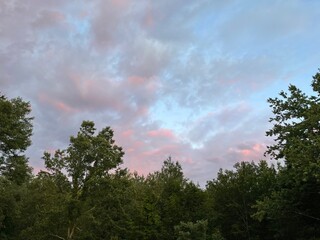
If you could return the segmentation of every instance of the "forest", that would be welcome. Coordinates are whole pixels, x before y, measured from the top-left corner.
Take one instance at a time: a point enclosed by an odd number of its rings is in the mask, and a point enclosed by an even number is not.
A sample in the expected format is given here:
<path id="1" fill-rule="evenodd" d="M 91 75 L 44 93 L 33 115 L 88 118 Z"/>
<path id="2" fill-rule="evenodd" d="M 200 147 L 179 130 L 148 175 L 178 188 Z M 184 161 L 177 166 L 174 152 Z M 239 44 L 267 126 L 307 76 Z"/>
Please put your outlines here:
<path id="1" fill-rule="evenodd" d="M 3 95 L 0 100 L 0 240 L 20 239 L 25 240 L 59 240 L 131 239 L 144 240 L 249 240 L 290 239 L 313 240 L 320 239 L 320 71 L 313 78 L 311 84 L 314 95 L 308 95 L 293 85 L 289 85 L 288 90 L 280 92 L 278 97 L 268 99 L 273 114 L 270 120 L 272 127 L 265 134 L 275 141 L 266 150 L 266 158 L 278 160 L 279 164 L 273 165 L 266 160 L 253 159 L 253 162 L 238 162 L 233 169 L 220 169 L 215 179 L 209 180 L 204 189 L 187 179 L 179 162 L 174 161 L 174 157 L 165 159 L 161 169 L 146 176 L 142 176 L 119 166 L 123 163 L 124 150 L 115 142 L 112 128 L 108 126 L 100 130 L 96 129 L 93 121 L 83 121 L 77 135 L 70 137 L 70 144 L 64 149 L 59 149 L 53 154 L 45 152 L 42 157 L 46 168 L 34 175 L 25 152 L 30 145 L 33 126 L 33 119 L 30 104 L 19 97 L 10 99 Z"/>

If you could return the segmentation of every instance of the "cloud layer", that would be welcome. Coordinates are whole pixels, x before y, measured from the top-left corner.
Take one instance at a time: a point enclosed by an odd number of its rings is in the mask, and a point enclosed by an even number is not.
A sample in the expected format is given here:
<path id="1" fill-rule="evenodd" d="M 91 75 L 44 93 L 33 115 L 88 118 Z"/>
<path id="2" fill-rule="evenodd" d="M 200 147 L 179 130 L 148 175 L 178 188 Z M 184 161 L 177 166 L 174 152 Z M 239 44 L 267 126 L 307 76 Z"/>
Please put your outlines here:
<path id="1" fill-rule="evenodd" d="M 170 156 L 182 163 L 187 177 L 202 184 L 214 177 L 219 168 L 230 168 L 235 162 L 261 159 L 269 140 L 264 137 L 270 114 L 265 98 L 273 96 L 291 82 L 304 88 L 318 68 L 320 52 L 317 41 L 320 36 L 317 20 L 320 13 L 320 4 L 316 1 L 222 1 L 161 1 L 99 0 L 89 1 L 35 0 L 25 1 L 9 0 L 0 2 L 0 91 L 10 97 L 20 96 L 31 102 L 35 118 L 33 144 L 29 151 L 30 162 L 36 169 L 42 166 L 41 156 L 43 151 L 67 146 L 69 136 L 75 134 L 82 120 L 89 119 L 95 121 L 98 127 L 109 125 L 115 130 L 116 140 L 126 151 L 125 166 L 144 174 L 159 169 L 164 159 Z"/>

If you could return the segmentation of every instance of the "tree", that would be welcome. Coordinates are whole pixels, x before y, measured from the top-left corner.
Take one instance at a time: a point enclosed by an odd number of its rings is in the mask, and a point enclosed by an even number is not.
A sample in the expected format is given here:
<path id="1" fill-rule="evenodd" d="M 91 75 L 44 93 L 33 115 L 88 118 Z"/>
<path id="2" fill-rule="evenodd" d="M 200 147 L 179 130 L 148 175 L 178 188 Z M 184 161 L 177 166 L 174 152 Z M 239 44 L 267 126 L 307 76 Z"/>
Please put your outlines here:
<path id="1" fill-rule="evenodd" d="M 56 177 L 44 172 L 41 172 L 29 182 L 20 197 L 19 210 L 19 215 L 16 217 L 15 222 L 16 229 L 15 230 L 17 236 L 14 239 L 20 240 L 31 239 L 35 240 L 58 239 L 58 236 L 64 236 L 66 226 L 68 226 L 68 211 L 66 211 L 68 205 L 70 188 L 66 178 L 65 181 L 65 185 L 62 184 L 62 179 L 57 179 Z"/>
<path id="2" fill-rule="evenodd" d="M 193 223 L 194 222 L 190 222 L 184 223 L 186 222 L 180 222 L 180 224 L 176 226 L 175 227 L 175 231 L 177 236 L 177 240 L 206 240 L 207 238 L 207 227 L 208 223 L 207 220 L 200 220 Z"/>
<path id="3" fill-rule="evenodd" d="M 161 233 L 157 239 L 173 239 L 174 235 L 174 226 L 178 224 L 182 221 L 183 211 L 182 207 L 183 195 L 183 190 L 186 184 L 186 180 L 183 174 L 181 165 L 177 162 L 172 161 L 171 156 L 168 159 L 164 161 L 161 171 L 158 171 L 148 176 L 147 181 L 150 187 L 151 187 L 152 193 L 155 198 L 152 202 L 151 206 L 155 204 L 157 211 L 159 219 L 159 228 L 158 232 Z"/>
<path id="4" fill-rule="evenodd" d="M 182 190 L 182 201 L 181 206 L 183 214 L 182 217 L 181 221 L 186 222 L 194 222 L 201 221 L 206 218 L 207 212 L 206 205 L 205 207 L 206 199 L 206 195 L 205 191 L 191 181 L 188 181 Z"/>
<path id="5" fill-rule="evenodd" d="M 88 209 L 91 209 L 89 221 L 86 222 L 86 227 L 88 226 L 86 233 L 81 232 L 81 236 L 85 239 L 145 239 L 145 233 L 140 229 L 144 227 L 139 221 L 139 216 L 137 216 L 141 210 L 140 204 L 136 204 L 137 202 L 134 195 L 132 194 L 133 182 L 130 178 L 130 175 L 125 168 L 115 171 L 109 178 L 101 178 L 95 188 L 91 190 L 87 202 Z M 143 192 L 139 192 L 138 194 L 143 194 Z"/>
<path id="6" fill-rule="evenodd" d="M 175 226 L 178 226 L 182 222 L 194 224 L 199 220 L 203 219 L 204 212 L 203 207 L 205 200 L 205 192 L 193 183 L 187 180 L 184 176 L 181 165 L 177 162 L 174 162 L 170 157 L 164 162 L 160 171 L 149 174 L 147 178 L 143 181 L 143 185 L 139 184 L 143 191 L 140 191 L 144 194 L 143 201 L 143 210 L 144 220 L 142 216 L 140 220 L 144 226 L 143 230 L 147 233 L 146 239 L 175 239 Z"/>
<path id="7" fill-rule="evenodd" d="M 11 239 L 14 235 L 16 229 L 15 227 L 15 223 L 14 219 L 15 219 L 18 211 L 17 208 L 17 202 L 15 198 L 15 194 L 17 190 L 16 186 L 13 182 L 8 180 L 8 179 L 1 177 L 0 178 L 0 239 Z"/>
<path id="8" fill-rule="evenodd" d="M 7 176 L 11 180 L 19 184 L 25 181 L 31 174 L 31 169 L 27 163 L 27 159 L 24 155 L 25 150 L 30 146 L 31 142 L 30 138 L 32 134 L 32 117 L 29 116 L 31 109 L 30 104 L 24 101 L 20 98 L 8 99 L 3 94 L 0 98 L 0 122 L 1 120 L 0 129 L 0 174 Z"/>
<path id="9" fill-rule="evenodd" d="M 284 160 L 284 166 L 279 170 L 278 187 L 271 196 L 258 203 L 259 215 L 260 220 L 268 218 L 276 222 L 278 227 L 276 237 L 283 239 L 315 239 L 320 237 L 320 210 L 319 206 L 320 198 L 320 94 L 320 71 L 314 77 L 311 85 L 315 95 L 308 96 L 294 85 L 289 85 L 289 92 L 282 91 L 279 98 L 272 98 L 268 99 L 274 115 L 269 121 L 273 123 L 273 127 L 267 132 L 267 136 L 275 137 L 275 143 L 269 147 L 266 153 L 276 160 Z"/>
<path id="10" fill-rule="evenodd" d="M 268 225 L 267 221 L 260 223 L 251 216 L 256 212 L 253 208 L 257 200 L 262 199 L 270 194 L 273 189 L 276 176 L 274 167 L 269 167 L 265 161 L 261 161 L 259 164 L 244 162 L 235 164 L 235 171 L 229 170 L 224 171 L 220 170 L 216 179 L 207 183 L 208 205 L 207 203 L 209 231 L 214 229 L 217 231 L 226 239 L 244 239 L 248 240 L 253 239 L 259 239 L 259 235 L 263 239 L 270 239 L 265 230 Z"/>
<path id="11" fill-rule="evenodd" d="M 25 151 L 31 143 L 30 138 L 32 134 L 32 117 L 29 117 L 30 110 L 30 104 L 24 101 L 20 98 L 8 99 L 3 94 L 0 98 L 0 239 L 13 239 L 17 234 L 17 227 L 16 220 L 19 214 L 20 208 L 19 208 L 22 186 L 31 176 L 31 169 L 28 165 L 28 161 L 24 154 Z"/>
<path id="12" fill-rule="evenodd" d="M 68 197 L 67 212 L 68 225 L 66 231 L 65 237 L 59 236 L 64 239 L 74 239 L 76 232 L 82 230 L 80 225 L 83 220 L 82 218 L 90 215 L 95 206 L 88 206 L 87 201 L 92 191 L 99 187 L 101 180 L 109 176 L 111 170 L 117 168 L 122 162 L 122 158 L 124 154 L 121 147 L 117 146 L 113 138 L 113 130 L 109 127 L 103 128 L 100 132 L 95 135 L 96 130 L 92 121 L 84 121 L 76 137 L 71 136 L 69 146 L 64 150 L 57 150 L 53 156 L 47 152 L 44 153 L 45 166 L 51 175 L 57 178 L 63 176 L 70 181 L 70 192 Z"/>

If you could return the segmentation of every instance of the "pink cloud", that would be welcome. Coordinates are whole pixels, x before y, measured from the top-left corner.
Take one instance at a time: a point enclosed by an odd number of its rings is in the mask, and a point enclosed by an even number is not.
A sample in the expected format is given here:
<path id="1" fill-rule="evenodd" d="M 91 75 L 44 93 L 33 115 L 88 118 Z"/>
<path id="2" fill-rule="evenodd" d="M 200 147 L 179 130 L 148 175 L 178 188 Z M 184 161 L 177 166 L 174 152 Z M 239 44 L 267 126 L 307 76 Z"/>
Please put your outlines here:
<path id="1" fill-rule="evenodd" d="M 94 82 L 91 79 L 87 78 L 84 76 L 74 72 L 71 72 L 68 76 L 68 77 L 74 85 L 82 97 L 86 97 L 90 91 L 91 88 L 92 90 L 95 86 Z"/>
<path id="2" fill-rule="evenodd" d="M 255 152 L 260 152 L 265 151 L 266 147 L 265 144 L 260 144 L 256 143 L 258 144 L 254 144 L 253 149 Z"/>
<path id="3" fill-rule="evenodd" d="M 155 21 L 152 11 L 152 7 L 151 9 L 150 4 L 148 4 L 148 7 L 147 5 L 145 16 L 143 20 L 143 26 L 149 28 L 153 26 L 154 26 Z"/>
<path id="4" fill-rule="evenodd" d="M 246 157 L 250 155 L 252 155 L 252 150 L 246 149 L 240 151 L 241 155 L 245 156 Z"/>
<path id="5" fill-rule="evenodd" d="M 59 110 L 63 112 L 65 112 L 70 113 L 75 111 L 75 110 L 66 104 L 60 101 L 57 101 L 53 103 L 54 107 Z"/>
<path id="6" fill-rule="evenodd" d="M 132 126 L 131 128 L 123 129 L 119 128 L 115 130 L 115 138 L 119 145 L 122 146 L 125 152 L 124 161 L 124 166 L 128 168 L 132 172 L 136 171 L 140 174 L 147 175 L 155 171 L 160 170 L 164 160 L 165 160 L 171 155 L 174 160 L 187 165 L 193 164 L 193 157 L 190 153 L 190 146 L 187 145 L 179 141 L 171 129 L 158 129 L 156 125 L 152 127 Z"/>
<path id="7" fill-rule="evenodd" d="M 86 74 L 81 75 L 81 73 L 72 72 L 67 75 L 69 79 L 72 84 L 72 88 L 74 92 L 74 99 L 78 99 L 73 104 L 81 107 L 84 109 L 88 109 L 93 110 L 101 108 L 107 108 L 111 110 L 119 112 L 123 112 L 128 111 L 128 106 L 126 106 L 126 102 L 118 99 L 125 99 L 124 92 L 122 91 L 123 87 L 121 84 L 111 79 L 101 78 L 94 76 Z"/>
<path id="8" fill-rule="evenodd" d="M 68 113 L 73 113 L 77 112 L 77 109 L 74 108 L 65 103 L 60 100 L 55 99 L 50 97 L 49 96 L 44 94 L 45 93 L 40 93 L 38 97 L 39 97 L 39 101 L 46 104 L 46 103 L 52 106 L 57 110 L 61 112 Z"/>
<path id="9" fill-rule="evenodd" d="M 177 147 L 173 145 L 166 145 L 164 146 L 147 151 L 145 151 L 141 154 L 143 155 L 151 157 L 159 157 L 168 156 L 168 154 L 177 153 Z"/>
<path id="10" fill-rule="evenodd" d="M 147 79 L 139 76 L 130 76 L 129 78 L 128 76 L 128 81 L 130 84 L 137 85 L 145 84 L 146 80 Z"/>
<path id="11" fill-rule="evenodd" d="M 131 129 L 127 130 L 126 130 L 121 133 L 122 136 L 126 138 L 128 138 L 132 137 L 132 136 L 134 133 L 135 132 Z"/>
<path id="12" fill-rule="evenodd" d="M 134 88 L 141 88 L 148 91 L 150 93 L 152 93 L 156 91 L 161 87 L 160 84 L 160 83 L 157 78 L 153 77 L 147 77 L 135 76 L 136 75 L 128 77 L 127 81 L 130 86 Z"/>
<path id="13" fill-rule="evenodd" d="M 265 153 L 266 148 L 265 144 L 257 143 L 254 144 L 249 146 L 247 146 L 244 148 L 229 148 L 228 152 L 231 153 L 233 153 L 239 156 L 239 160 L 242 161 L 246 161 L 259 160 L 262 158 L 264 151 Z"/>
<path id="14" fill-rule="evenodd" d="M 139 107 L 137 112 L 139 113 L 137 114 L 141 116 L 139 117 L 147 116 L 149 112 L 149 108 L 145 106 L 141 106 L 142 107 Z"/>
<path id="15" fill-rule="evenodd" d="M 146 78 L 138 76 L 133 76 L 121 81 L 116 81 L 113 79 L 91 75 L 74 72 L 69 72 L 67 76 L 71 84 L 70 88 L 74 95 L 73 99 L 77 99 L 77 101 L 72 100 L 74 105 L 87 109 L 109 108 L 109 110 L 128 114 L 131 119 L 133 114 L 137 117 L 145 117 L 149 111 L 149 105 L 155 100 L 155 92 L 159 89 L 157 88 L 158 82 L 156 78 Z M 68 96 L 70 96 L 69 92 Z"/>
<path id="16" fill-rule="evenodd" d="M 44 167 L 34 166 L 32 167 L 33 171 L 33 174 L 37 174 L 41 171 L 45 170 L 45 168 Z"/>
<path id="17" fill-rule="evenodd" d="M 160 138 L 176 139 L 176 137 L 172 130 L 166 129 L 157 129 L 159 130 L 154 130 L 147 132 L 147 134 L 149 137 Z"/>
<path id="18" fill-rule="evenodd" d="M 131 151 L 127 151 L 126 157 L 125 160 L 125 164 L 131 171 L 135 171 L 139 173 L 140 174 L 147 175 L 151 173 L 160 169 L 163 162 L 163 161 L 171 155 L 175 158 L 176 155 L 173 153 L 171 153 L 176 151 L 175 146 L 165 146 L 145 151 L 145 148 L 152 147 L 149 145 L 144 144 L 144 149 L 140 148 L 140 150 Z"/>

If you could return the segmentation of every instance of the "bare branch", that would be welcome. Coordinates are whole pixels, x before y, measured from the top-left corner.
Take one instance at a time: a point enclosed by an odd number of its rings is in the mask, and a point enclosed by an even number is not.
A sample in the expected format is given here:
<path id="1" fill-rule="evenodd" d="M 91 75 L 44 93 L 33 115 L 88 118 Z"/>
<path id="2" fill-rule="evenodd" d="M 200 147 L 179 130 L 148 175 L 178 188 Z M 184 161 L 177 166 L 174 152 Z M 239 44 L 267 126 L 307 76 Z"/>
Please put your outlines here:
<path id="1" fill-rule="evenodd" d="M 50 234 L 50 235 L 58 238 L 62 240 L 65 240 L 65 238 L 59 236 L 54 234 Z"/>

